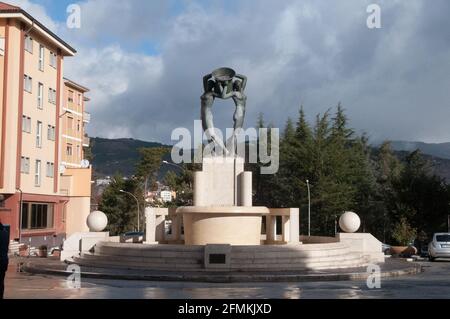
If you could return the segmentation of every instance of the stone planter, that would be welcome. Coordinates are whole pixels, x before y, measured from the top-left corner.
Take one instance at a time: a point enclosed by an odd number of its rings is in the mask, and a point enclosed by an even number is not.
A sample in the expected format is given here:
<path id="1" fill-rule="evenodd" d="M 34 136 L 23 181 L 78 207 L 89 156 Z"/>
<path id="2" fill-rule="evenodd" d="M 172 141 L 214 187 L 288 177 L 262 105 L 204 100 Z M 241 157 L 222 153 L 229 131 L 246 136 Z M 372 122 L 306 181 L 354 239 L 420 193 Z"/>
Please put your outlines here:
<path id="1" fill-rule="evenodd" d="M 38 251 L 38 257 L 43 258 L 47 258 L 47 256 L 48 252 L 47 247 L 40 247 Z"/>
<path id="2" fill-rule="evenodd" d="M 408 257 L 413 255 L 417 253 L 417 249 L 415 247 L 411 246 L 391 246 L 390 249 L 390 253 L 393 255 L 397 256 Z"/>

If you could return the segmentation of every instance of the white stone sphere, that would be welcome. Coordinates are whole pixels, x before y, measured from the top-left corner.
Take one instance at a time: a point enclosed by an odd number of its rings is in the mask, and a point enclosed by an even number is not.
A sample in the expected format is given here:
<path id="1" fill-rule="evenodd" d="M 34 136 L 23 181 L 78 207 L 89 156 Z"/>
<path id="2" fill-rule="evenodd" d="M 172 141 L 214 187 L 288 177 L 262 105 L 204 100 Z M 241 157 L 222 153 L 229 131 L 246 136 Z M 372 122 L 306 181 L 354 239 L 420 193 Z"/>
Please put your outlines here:
<path id="1" fill-rule="evenodd" d="M 352 233 L 356 232 L 359 228 L 361 224 L 361 221 L 359 217 L 356 213 L 352 212 L 346 212 L 340 217 L 339 221 L 339 225 L 342 230 L 347 233 Z"/>
<path id="2" fill-rule="evenodd" d="M 91 232 L 99 232 L 103 231 L 106 227 L 108 223 L 108 221 L 107 217 L 103 212 L 99 211 L 93 211 L 88 215 L 87 220 L 86 222 L 88 227 Z"/>

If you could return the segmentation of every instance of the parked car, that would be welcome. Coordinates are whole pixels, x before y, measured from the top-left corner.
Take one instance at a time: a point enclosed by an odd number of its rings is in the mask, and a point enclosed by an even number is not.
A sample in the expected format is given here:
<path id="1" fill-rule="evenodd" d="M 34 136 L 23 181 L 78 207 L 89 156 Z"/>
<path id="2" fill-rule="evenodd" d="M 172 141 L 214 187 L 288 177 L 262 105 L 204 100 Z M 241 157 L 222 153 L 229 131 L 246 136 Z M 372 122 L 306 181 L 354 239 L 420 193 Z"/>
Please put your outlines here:
<path id="1" fill-rule="evenodd" d="M 433 235 L 433 239 L 431 242 L 428 246 L 429 260 L 433 261 L 437 258 L 450 258 L 450 233 L 436 233 Z"/>
<path id="2" fill-rule="evenodd" d="M 127 232 L 122 235 L 128 237 L 135 236 L 144 236 L 144 232 L 140 231 L 141 232 L 135 231 L 129 231 L 131 232 Z"/>
<path id="3" fill-rule="evenodd" d="M 423 257 L 429 257 L 429 249 L 428 245 L 422 245 L 420 251 L 420 256 Z"/>
<path id="4" fill-rule="evenodd" d="M 385 255 L 389 255 L 390 254 L 390 250 L 391 246 L 387 244 L 384 244 L 383 242 L 382 247 L 382 251 Z"/>

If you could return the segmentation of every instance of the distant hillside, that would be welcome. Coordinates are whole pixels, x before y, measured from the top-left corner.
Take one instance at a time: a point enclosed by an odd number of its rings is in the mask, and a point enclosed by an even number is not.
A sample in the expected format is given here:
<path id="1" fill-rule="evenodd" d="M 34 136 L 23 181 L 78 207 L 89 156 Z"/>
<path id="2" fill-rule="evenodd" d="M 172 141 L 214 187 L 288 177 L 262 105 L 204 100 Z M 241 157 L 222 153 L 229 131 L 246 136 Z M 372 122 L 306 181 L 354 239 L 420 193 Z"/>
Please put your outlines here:
<path id="1" fill-rule="evenodd" d="M 111 176 L 116 173 L 120 173 L 124 176 L 130 176 L 134 174 L 136 164 L 139 159 L 139 149 L 145 147 L 151 148 L 154 147 L 159 147 L 168 146 L 163 144 L 154 142 L 148 142 L 132 139 L 115 139 L 95 138 L 91 138 L 91 145 L 92 151 L 94 172 L 97 177 L 102 176 Z"/>
<path id="2" fill-rule="evenodd" d="M 433 173 L 443 178 L 448 182 L 446 183 L 450 183 L 450 159 L 441 158 L 434 156 L 426 154 L 423 153 L 423 157 L 431 164 L 431 169 Z M 404 160 L 410 153 L 410 151 L 395 151 L 395 153 L 399 159 Z"/>
<path id="3" fill-rule="evenodd" d="M 393 149 L 397 151 L 405 151 L 410 152 L 414 151 L 418 149 L 424 154 L 426 154 L 445 159 L 450 159 L 450 143 L 430 143 L 418 142 L 396 141 L 392 141 L 391 144 Z"/>
<path id="4" fill-rule="evenodd" d="M 139 154 L 138 149 L 144 147 L 155 147 L 168 146 L 163 144 L 155 142 L 148 142 L 132 139 L 117 139 L 91 138 L 91 142 L 94 172 L 95 178 L 106 176 L 111 176 L 118 173 L 129 177 L 135 173 L 135 166 L 139 159 Z M 391 143 L 399 159 L 404 159 L 409 152 L 420 149 L 426 158 L 431 162 L 434 173 L 444 178 L 450 183 L 450 143 L 434 144 L 430 144 L 419 142 L 407 142 L 395 141 Z M 176 167 L 166 165 L 162 165 L 159 175 L 160 181 L 168 171 L 178 171 Z M 164 159 L 170 161 L 170 154 Z"/>

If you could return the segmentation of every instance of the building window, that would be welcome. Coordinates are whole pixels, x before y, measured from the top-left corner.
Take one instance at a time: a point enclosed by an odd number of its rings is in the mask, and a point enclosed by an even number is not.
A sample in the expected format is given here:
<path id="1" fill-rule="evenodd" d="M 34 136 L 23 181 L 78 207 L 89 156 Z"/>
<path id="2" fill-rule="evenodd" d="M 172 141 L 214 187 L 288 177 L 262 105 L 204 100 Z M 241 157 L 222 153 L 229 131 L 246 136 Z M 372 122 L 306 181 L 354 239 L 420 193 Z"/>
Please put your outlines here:
<path id="1" fill-rule="evenodd" d="M 1 37 L 0 38 L 0 55 L 2 55 L 2 57 L 5 53 L 5 38 Z"/>
<path id="2" fill-rule="evenodd" d="M 44 88 L 42 83 L 39 83 L 38 86 L 38 107 L 39 109 L 43 109 L 43 90 Z"/>
<path id="3" fill-rule="evenodd" d="M 77 158 L 81 158 L 80 149 L 80 145 L 77 145 Z"/>
<path id="4" fill-rule="evenodd" d="M 78 94 L 78 105 L 81 106 L 82 104 L 82 94 Z"/>
<path id="5" fill-rule="evenodd" d="M 29 53 L 33 53 L 33 40 L 30 36 L 26 36 L 25 39 L 25 50 L 29 52 Z"/>
<path id="6" fill-rule="evenodd" d="M 30 158 L 26 157 L 21 157 L 21 173 L 28 174 L 29 174 L 30 168 Z"/>
<path id="7" fill-rule="evenodd" d="M 52 178 L 54 177 L 54 163 L 48 162 L 47 163 L 47 167 L 46 165 L 47 170 L 46 175 L 47 177 Z"/>
<path id="8" fill-rule="evenodd" d="M 40 160 L 36 160 L 35 165 L 35 186 L 38 187 L 41 185 L 41 162 Z"/>
<path id="9" fill-rule="evenodd" d="M 24 90 L 30 93 L 32 93 L 32 78 L 30 76 L 24 75 Z"/>
<path id="10" fill-rule="evenodd" d="M 39 69 L 40 71 L 44 71 L 44 59 L 45 49 L 43 45 L 40 45 L 39 48 Z"/>
<path id="11" fill-rule="evenodd" d="M 28 230 L 37 229 L 44 229 L 53 228 L 54 210 L 54 204 L 30 203 L 26 202 L 22 204 L 22 229 L 30 229 Z"/>
<path id="12" fill-rule="evenodd" d="M 31 133 L 31 118 L 24 115 L 22 117 L 22 131 L 26 133 Z"/>
<path id="13" fill-rule="evenodd" d="M 49 103 L 56 104 L 56 90 L 55 90 L 51 88 L 49 88 L 48 95 L 48 99 Z"/>
<path id="14" fill-rule="evenodd" d="M 41 148 L 42 146 L 42 122 L 38 121 L 37 122 L 36 140 L 36 147 Z"/>
<path id="15" fill-rule="evenodd" d="M 67 123 L 68 127 L 68 131 L 71 133 L 73 129 L 73 118 L 69 116 L 67 119 L 68 119 L 68 125 Z"/>
<path id="16" fill-rule="evenodd" d="M 48 130 L 47 134 L 48 140 L 55 141 L 55 126 L 49 125 L 48 126 Z"/>
<path id="17" fill-rule="evenodd" d="M 70 90 L 69 89 L 68 97 L 68 101 L 69 103 L 73 103 L 74 101 L 74 92 Z"/>
<path id="18" fill-rule="evenodd" d="M 57 57 L 55 53 L 51 52 L 50 53 L 50 66 L 54 68 L 58 67 L 57 66 L 57 60 L 56 56 Z"/>
<path id="19" fill-rule="evenodd" d="M 68 156 L 72 156 L 73 152 L 72 144 L 67 144 L 66 151 L 66 155 Z"/>
<path id="20" fill-rule="evenodd" d="M 81 122 L 79 119 L 77 122 L 77 131 L 80 132 L 81 128 Z"/>

